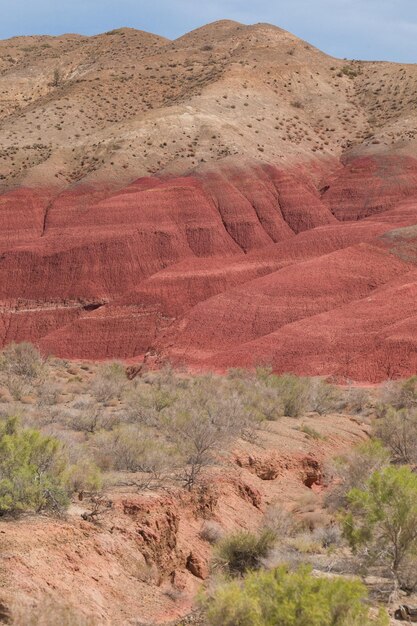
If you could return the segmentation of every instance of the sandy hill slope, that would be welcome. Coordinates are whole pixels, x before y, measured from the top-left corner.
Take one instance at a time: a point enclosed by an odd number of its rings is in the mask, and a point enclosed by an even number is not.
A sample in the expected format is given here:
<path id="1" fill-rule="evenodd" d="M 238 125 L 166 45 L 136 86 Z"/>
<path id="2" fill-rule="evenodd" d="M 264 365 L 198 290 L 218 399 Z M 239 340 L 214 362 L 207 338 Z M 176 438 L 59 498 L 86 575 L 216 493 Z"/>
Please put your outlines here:
<path id="1" fill-rule="evenodd" d="M 97 36 L 26 37 L 0 41 L 0 343 L 26 339 L 37 342 L 44 350 L 68 357 L 142 359 L 157 364 L 167 359 L 201 368 L 220 368 L 269 361 L 276 369 L 373 381 L 411 373 L 417 368 L 415 298 L 417 294 L 416 202 L 417 198 L 417 66 L 334 59 L 282 29 L 265 24 L 248 26 L 224 20 L 201 28 L 173 41 L 132 29 L 119 29 Z"/>

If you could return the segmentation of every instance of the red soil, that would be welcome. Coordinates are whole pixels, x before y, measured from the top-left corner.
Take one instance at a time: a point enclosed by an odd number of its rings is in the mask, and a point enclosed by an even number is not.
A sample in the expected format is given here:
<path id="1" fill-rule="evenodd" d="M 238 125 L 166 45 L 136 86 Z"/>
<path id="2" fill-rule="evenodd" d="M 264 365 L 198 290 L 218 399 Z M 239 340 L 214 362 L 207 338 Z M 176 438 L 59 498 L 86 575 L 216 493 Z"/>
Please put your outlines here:
<path id="1" fill-rule="evenodd" d="M 199 368 L 220 368 L 269 362 L 279 371 L 332 375 L 370 381 L 410 374 L 416 369 L 415 311 L 417 236 L 414 229 L 417 195 L 417 161 L 408 156 L 371 156 L 352 159 L 343 166 L 334 159 L 285 169 L 266 166 L 211 168 L 199 174 L 167 179 L 143 178 L 116 192 L 104 188 L 74 188 L 60 194 L 51 190 L 20 189 L 0 196 L 0 343 L 28 340 L 39 344 L 44 351 L 71 358 L 105 358 L 169 360 Z"/>

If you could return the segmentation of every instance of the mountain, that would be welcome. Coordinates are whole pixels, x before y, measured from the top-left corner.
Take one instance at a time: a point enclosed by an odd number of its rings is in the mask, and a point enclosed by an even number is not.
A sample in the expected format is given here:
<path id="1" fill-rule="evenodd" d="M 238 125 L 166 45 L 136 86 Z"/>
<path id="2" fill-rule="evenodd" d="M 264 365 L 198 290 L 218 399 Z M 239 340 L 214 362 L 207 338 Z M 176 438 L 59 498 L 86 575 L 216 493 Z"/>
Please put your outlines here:
<path id="1" fill-rule="evenodd" d="M 197 369 L 215 369 L 269 363 L 277 370 L 373 382 L 414 373 L 417 367 L 417 157 L 417 65 L 334 59 L 280 28 L 265 24 L 248 26 L 224 20 L 198 29 L 174 41 L 125 27 L 99 36 L 24 37 L 0 41 L 0 344 L 30 339 L 45 352 L 76 359 L 124 359 L 158 365 L 167 360 Z"/>

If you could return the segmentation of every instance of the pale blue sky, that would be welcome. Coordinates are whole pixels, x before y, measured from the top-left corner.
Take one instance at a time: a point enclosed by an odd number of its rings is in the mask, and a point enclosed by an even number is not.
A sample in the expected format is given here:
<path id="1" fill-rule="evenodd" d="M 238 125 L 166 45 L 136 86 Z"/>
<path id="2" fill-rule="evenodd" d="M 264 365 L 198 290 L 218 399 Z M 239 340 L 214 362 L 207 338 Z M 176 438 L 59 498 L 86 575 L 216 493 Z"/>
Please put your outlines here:
<path id="1" fill-rule="evenodd" d="M 340 57 L 388 60 L 417 63 L 417 0 L 205 0 L 116 0 L 0 0 L 0 39 L 17 35 L 40 34 L 58 34 L 66 32 L 76 32 L 84 34 L 94 34 L 122 26 L 129 26 L 173 38 L 201 25 L 219 19 L 232 19 L 246 23 L 267 22 L 280 26 L 307 40 L 328 53 Z"/>

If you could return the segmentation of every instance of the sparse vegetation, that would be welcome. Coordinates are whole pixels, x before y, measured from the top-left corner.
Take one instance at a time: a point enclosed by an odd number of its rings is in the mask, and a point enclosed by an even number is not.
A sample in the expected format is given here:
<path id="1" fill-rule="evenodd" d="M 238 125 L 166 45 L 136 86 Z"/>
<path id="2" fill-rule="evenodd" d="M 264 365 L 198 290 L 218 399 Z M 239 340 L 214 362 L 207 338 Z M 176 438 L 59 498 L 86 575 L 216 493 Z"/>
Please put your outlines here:
<path id="1" fill-rule="evenodd" d="M 413 165 L 406 154 L 415 139 L 415 67 L 329 59 L 302 42 L 276 36 L 264 25 L 247 28 L 228 24 L 217 39 L 213 26 L 172 43 L 131 29 L 114 29 L 104 36 L 15 39 L 4 42 L 0 65 L 2 77 L 0 180 L 7 214 L 5 255 L 0 254 L 2 272 L 19 286 L 4 297 L 3 338 L 46 334 L 74 319 L 107 324 L 108 318 L 94 313 L 101 305 L 111 304 L 147 276 L 193 253 L 202 264 L 222 246 L 226 255 L 240 249 L 249 253 L 244 266 L 233 266 L 233 282 L 258 277 L 278 266 L 274 255 L 256 259 L 249 250 L 328 220 L 322 210 L 331 205 L 336 219 L 356 218 L 356 202 L 368 214 L 385 209 L 385 191 L 390 203 L 413 192 Z M 0 353 L 0 506 L 5 570 L 17 526 L 25 531 L 28 546 L 31 529 L 51 524 L 51 551 L 78 532 L 77 547 L 59 561 L 77 581 L 79 568 L 89 568 L 87 534 L 92 532 L 99 571 L 103 554 L 118 560 L 119 538 L 134 536 L 136 557 L 123 563 L 130 599 L 135 579 L 163 590 L 173 615 L 191 575 L 205 580 L 209 550 L 215 550 L 217 568 L 226 578 L 206 603 L 212 624 L 266 626 L 270 624 L 353 625 L 384 622 L 383 616 L 371 618 L 364 588 L 333 576 L 370 573 L 410 593 L 417 588 L 413 467 L 417 464 L 417 377 L 384 385 L 383 389 L 335 386 L 322 379 L 274 374 L 269 366 L 217 376 L 192 375 L 167 368 L 155 373 L 143 368 L 133 380 L 127 379 L 123 363 L 74 363 L 42 356 L 33 345 L 13 343 Z M 204 162 L 210 172 L 224 159 L 233 166 L 226 172 L 231 192 L 225 202 L 204 190 L 221 212 L 220 238 L 197 219 L 179 238 L 189 244 L 176 249 L 177 233 L 158 227 L 148 232 L 158 256 L 156 263 L 140 253 L 145 232 L 135 218 L 132 228 L 113 228 L 113 203 L 82 195 L 85 181 L 116 181 L 120 187 L 137 177 L 190 172 Z M 45 606 L 31 593 L 29 611 L 12 609 L 15 624 L 87 624 L 88 596 L 77 611 L 57 604 L 59 568 L 45 583 L 55 598 Z M 355 337 L 339 369 L 316 365 L 320 342 L 307 371 L 333 372 L 338 382 L 370 370 L 368 348 Z M 149 365 L 162 358 L 146 335 L 146 321 L 164 331 L 176 314 L 155 308 L 148 317 L 147 295 L 134 313 L 145 321 L 133 353 L 146 352 Z M 269 164 L 289 163 L 307 155 L 324 156 L 321 169 L 301 170 L 296 207 L 289 196 L 293 174 L 271 173 Z M 299 332 L 298 318 L 310 316 L 310 330 L 323 303 L 292 302 L 291 283 L 287 294 L 268 293 L 291 306 L 284 333 Z M 347 151 L 353 155 L 367 154 L 363 173 L 375 175 L 379 184 L 363 197 L 354 193 L 361 160 L 347 159 L 345 170 L 324 169 Z M 416 261 L 412 232 L 400 228 L 382 237 L 394 256 L 408 264 Z M 20 197 L 38 182 L 73 190 L 49 207 L 46 197 Z M 103 229 L 85 258 L 77 259 L 89 243 L 78 237 L 95 210 Z M 232 162 L 243 155 L 246 163 L 256 158 L 266 164 L 241 186 Z M 252 337 L 271 332 L 281 312 L 253 318 Z M 409 356 L 400 344 L 386 368 L 386 377 L 399 376 Z M 308 259 L 309 233 L 299 234 L 287 263 Z M 317 185 L 324 200 L 319 211 L 314 202 L 304 222 L 298 214 L 303 193 L 319 202 Z M 145 179 L 130 189 L 149 198 L 169 191 L 165 185 L 150 190 Z M 232 208 L 235 191 L 255 220 L 234 218 Z M 34 215 L 14 233 L 17 203 Z M 400 148 L 393 166 L 394 194 L 390 202 L 391 164 L 386 157 L 391 146 Z M 126 254 L 110 273 L 104 270 L 104 258 L 116 259 L 116 246 Z M 69 245 L 61 215 L 71 198 Z M 322 347 L 343 345 L 331 326 Z M 338 245 L 338 235 L 326 227 L 326 252 Z M 34 517 L 33 513 L 62 513 L 72 501 L 63 520 Z M 59 292 L 72 280 L 82 285 L 82 293 Z M 346 180 L 344 217 L 335 201 Z M 382 284 L 376 270 L 361 294 Z M 192 185 L 176 185 L 185 195 L 201 193 Z M 275 225 L 277 203 L 281 206 L 284 231 Z M 191 277 L 186 286 L 193 299 L 200 290 Z M 34 563 L 28 564 L 32 591 L 37 584 Z M 102 594 L 100 577 L 95 575 L 94 601 Z M 214 291 L 230 282 L 219 273 Z M 61 281 L 63 285 L 43 292 L 46 282 Z M 26 562 L 11 565 L 24 578 Z M 231 511 L 241 506 L 248 515 L 239 519 Z M 109 567 L 108 590 L 118 577 Z M 370 440 L 346 452 L 348 442 Z M 236 525 L 259 530 L 235 534 Z M 181 533 L 186 522 L 193 545 Z M 244 303 L 240 319 L 249 328 Z M 315 570 L 298 569 L 299 564 L 310 563 Z M 341 455 L 331 464 L 326 461 L 332 453 Z M 53 530 L 70 529 L 57 539 Z M 105 593 L 99 607 L 104 620 Z M 15 523 L 10 517 L 29 512 Z M 361 245 L 348 250 L 359 255 Z"/>
<path id="2" fill-rule="evenodd" d="M 233 581 L 219 586 L 206 602 L 209 626 L 274 626 L 278 625 L 287 626 L 387 626 L 389 622 L 387 614 L 381 609 L 373 618 L 365 601 L 367 596 L 366 588 L 360 581 L 337 578 L 328 579 L 313 576 L 309 568 L 301 567 L 292 573 L 285 566 L 269 571 L 256 572 L 249 574 L 243 581 Z"/>
<path id="3" fill-rule="evenodd" d="M 392 385 L 378 394 L 362 390 L 359 410 L 369 416 L 375 413 L 374 438 L 342 456 L 324 471 L 329 486 L 324 511 L 320 499 L 311 491 L 290 508 L 277 501 L 266 510 L 258 532 L 241 531 L 228 534 L 212 516 L 217 496 L 208 489 L 211 476 L 229 464 L 234 446 L 260 446 L 263 435 L 283 421 L 305 435 L 309 446 L 327 445 L 322 416 L 342 410 L 357 415 L 357 403 L 352 401 L 352 389 L 340 390 L 325 381 L 287 374 L 276 376 L 269 367 L 259 367 L 253 372 L 230 370 L 227 376 L 204 375 L 191 376 L 166 367 L 158 372 L 145 372 L 129 381 L 122 364 L 80 365 L 50 358 L 45 361 L 31 344 L 9 346 L 1 353 L 0 382 L 1 433 L 0 446 L 5 449 L 0 464 L 0 509 L 4 515 L 45 511 L 62 513 L 75 493 L 84 503 L 82 517 L 86 522 L 101 526 L 114 508 L 107 487 L 138 491 L 157 490 L 181 493 L 193 502 L 197 516 L 205 520 L 198 533 L 199 539 L 214 547 L 213 571 L 239 580 L 238 588 L 244 587 L 251 572 L 310 563 L 318 571 L 340 571 L 349 544 L 348 571 L 354 574 L 369 569 L 388 574 L 403 588 L 414 588 L 417 578 L 412 573 L 417 556 L 411 531 L 403 532 L 399 558 L 394 562 L 384 523 L 393 524 L 398 502 L 377 519 L 375 511 L 383 512 L 381 503 L 370 505 L 378 494 L 388 502 L 393 493 L 406 502 L 399 522 L 405 530 L 414 525 L 412 500 L 414 474 L 409 471 L 401 487 L 387 471 L 404 471 L 390 464 L 413 463 L 417 428 L 414 423 L 414 381 Z M 269 481 L 269 465 L 253 465 L 255 472 Z M 339 509 L 351 511 L 353 516 L 343 514 L 343 537 L 338 522 Z M 255 492 L 245 485 L 245 496 L 257 505 Z M 21 413 L 21 424 L 7 413 L 12 407 Z M 303 465 L 302 472 L 321 472 L 320 466 Z M 213 611 L 215 594 L 207 606 Z M 314 420 L 322 419 L 320 429 Z M 309 487 L 309 476 L 302 481 Z M 191 559 L 190 569 L 197 567 Z M 376 487 L 376 476 L 382 477 Z M 179 593 L 173 588 L 172 597 Z"/>

